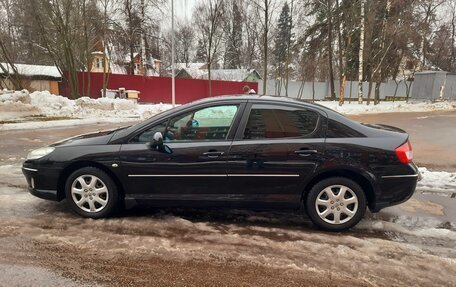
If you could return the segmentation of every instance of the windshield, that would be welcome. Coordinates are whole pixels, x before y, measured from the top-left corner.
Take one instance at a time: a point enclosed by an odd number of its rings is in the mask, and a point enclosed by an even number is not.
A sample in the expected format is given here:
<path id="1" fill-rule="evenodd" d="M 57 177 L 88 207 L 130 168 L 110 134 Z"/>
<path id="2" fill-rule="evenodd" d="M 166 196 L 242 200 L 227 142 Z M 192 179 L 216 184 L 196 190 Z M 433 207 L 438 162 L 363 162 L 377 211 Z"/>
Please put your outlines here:
<path id="1" fill-rule="evenodd" d="M 124 128 L 116 131 L 116 135 L 114 135 L 113 139 L 115 138 L 117 139 L 126 136 L 132 132 L 145 126 L 154 121 L 158 118 L 170 114 L 180 111 L 185 105 L 177 107 L 164 111 L 162 111 L 145 120 L 133 125 Z"/>

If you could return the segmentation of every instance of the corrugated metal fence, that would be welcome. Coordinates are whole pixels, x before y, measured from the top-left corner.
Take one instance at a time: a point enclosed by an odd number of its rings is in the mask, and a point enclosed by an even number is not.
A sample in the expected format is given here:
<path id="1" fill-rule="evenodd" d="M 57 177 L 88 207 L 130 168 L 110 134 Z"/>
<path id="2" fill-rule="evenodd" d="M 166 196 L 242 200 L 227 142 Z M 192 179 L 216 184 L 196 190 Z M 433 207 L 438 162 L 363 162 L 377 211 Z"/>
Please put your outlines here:
<path id="1" fill-rule="evenodd" d="M 436 100 L 440 99 L 451 100 L 456 100 L 456 74 L 440 71 L 427 71 L 423 72 L 417 72 L 413 81 L 398 81 L 390 80 L 386 82 L 382 82 L 380 88 L 380 99 L 390 98 L 395 95 L 398 98 L 406 98 L 408 94 L 410 99 L 427 100 Z M 330 82 L 305 82 L 289 81 L 288 96 L 296 98 L 322 100 L 330 97 Z M 266 94 L 285 96 L 285 85 L 284 81 L 268 80 Z M 345 99 L 356 99 L 358 90 L 358 81 L 347 81 L 344 92 Z M 368 94 L 369 87 L 369 82 L 363 82 L 363 94 L 365 99 Z M 335 81 L 336 97 L 339 97 L 339 81 Z M 258 85 L 260 94 L 263 94 L 263 81 L 259 81 Z M 375 82 L 372 86 L 371 98 L 374 98 L 375 90 Z"/>
<path id="2" fill-rule="evenodd" d="M 322 82 L 310 82 L 290 81 L 288 88 L 288 96 L 294 98 L 322 100 L 330 97 L 330 81 Z M 407 93 L 407 85 L 410 90 L 409 97 L 411 94 L 411 90 L 413 86 L 413 82 L 396 81 L 390 80 L 390 81 L 381 83 L 380 90 L 380 98 L 385 100 L 385 97 L 393 97 L 396 90 L 396 97 L 406 97 Z M 284 83 L 276 80 L 268 80 L 266 92 L 269 95 L 285 96 L 286 92 Z M 358 88 L 358 81 L 346 81 L 344 93 L 344 98 L 357 98 Z M 365 98 L 368 96 L 369 82 L 363 82 L 363 94 Z M 258 84 L 259 90 L 259 94 L 263 94 L 263 81 L 259 81 Z M 336 98 L 339 96 L 339 81 L 335 81 Z M 372 86 L 371 98 L 374 98 L 375 88 L 375 82 Z"/>
<path id="3" fill-rule="evenodd" d="M 456 100 L 456 74 L 440 71 L 431 71 L 425 72 L 416 73 L 415 78 L 415 88 L 412 94 L 412 98 L 416 99 L 435 100 L 441 99 L 452 100 Z"/>

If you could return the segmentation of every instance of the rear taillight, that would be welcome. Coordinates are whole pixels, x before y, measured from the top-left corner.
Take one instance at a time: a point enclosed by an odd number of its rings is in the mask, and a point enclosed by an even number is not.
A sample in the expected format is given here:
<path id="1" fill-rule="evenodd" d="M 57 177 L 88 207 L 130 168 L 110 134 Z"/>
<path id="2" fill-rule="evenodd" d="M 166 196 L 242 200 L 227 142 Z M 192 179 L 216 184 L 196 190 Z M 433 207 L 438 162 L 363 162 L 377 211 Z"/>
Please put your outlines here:
<path id="1" fill-rule="evenodd" d="M 396 148 L 395 152 L 400 162 L 405 163 L 410 163 L 413 159 L 413 153 L 411 145 L 409 141 L 407 141 L 407 142 L 397 148 Z"/>

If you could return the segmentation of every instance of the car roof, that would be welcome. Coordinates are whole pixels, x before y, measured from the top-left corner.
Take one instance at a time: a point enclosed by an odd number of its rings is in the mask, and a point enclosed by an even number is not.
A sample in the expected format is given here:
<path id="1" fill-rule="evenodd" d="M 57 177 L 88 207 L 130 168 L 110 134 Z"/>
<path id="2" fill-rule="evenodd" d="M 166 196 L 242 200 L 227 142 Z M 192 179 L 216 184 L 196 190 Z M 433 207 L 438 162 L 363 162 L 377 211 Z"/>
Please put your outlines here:
<path id="1" fill-rule="evenodd" d="M 304 100 L 300 100 L 293 98 L 281 96 L 261 95 L 249 95 L 240 94 L 236 95 L 227 95 L 215 96 L 201 99 L 188 103 L 194 105 L 205 103 L 210 103 L 214 102 L 230 100 L 237 101 L 249 101 L 254 100 L 267 101 L 279 103 L 291 103 L 310 106 L 316 106 L 324 108 L 323 106 L 313 103 L 308 102 Z"/>

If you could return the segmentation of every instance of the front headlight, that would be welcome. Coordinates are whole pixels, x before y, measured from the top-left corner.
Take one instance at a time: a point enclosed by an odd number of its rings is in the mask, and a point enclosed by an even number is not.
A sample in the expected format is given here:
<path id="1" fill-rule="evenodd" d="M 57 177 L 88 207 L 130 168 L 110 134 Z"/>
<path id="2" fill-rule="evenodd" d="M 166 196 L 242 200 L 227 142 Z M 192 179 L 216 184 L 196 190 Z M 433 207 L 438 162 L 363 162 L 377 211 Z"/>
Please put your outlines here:
<path id="1" fill-rule="evenodd" d="M 47 155 L 54 151 L 56 149 L 53 147 L 44 147 L 32 151 L 28 154 L 26 159 L 29 160 L 38 159 Z"/>

